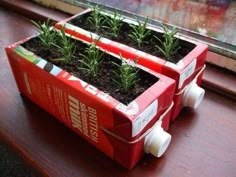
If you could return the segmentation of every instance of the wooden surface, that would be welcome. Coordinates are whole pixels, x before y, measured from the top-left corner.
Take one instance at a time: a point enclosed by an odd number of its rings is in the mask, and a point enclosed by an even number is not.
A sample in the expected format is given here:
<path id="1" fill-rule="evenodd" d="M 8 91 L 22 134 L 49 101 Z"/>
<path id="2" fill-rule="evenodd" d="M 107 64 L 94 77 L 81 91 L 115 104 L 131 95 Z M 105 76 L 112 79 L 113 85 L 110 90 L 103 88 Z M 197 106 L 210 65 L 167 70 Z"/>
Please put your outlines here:
<path id="1" fill-rule="evenodd" d="M 48 18 L 54 21 L 58 21 L 62 19 L 67 18 L 69 15 L 70 14 L 66 14 L 59 11 L 47 8 L 44 7 L 27 0 L 0 0 L 0 6 L 2 6 L 18 13 L 28 18 L 30 18 L 36 21 L 42 21 Z"/>
<path id="2" fill-rule="evenodd" d="M 229 97 L 230 99 L 234 99 L 236 102 L 236 72 L 234 73 L 230 71 L 226 70 L 222 68 L 219 68 L 213 65 L 210 65 L 208 64 L 203 76 L 203 80 L 202 84 L 207 88 L 222 95 Z M 208 52 L 207 58 L 208 57 L 212 58 L 212 52 Z M 215 58 L 217 61 L 218 56 L 217 58 Z M 224 76 L 227 75 L 227 77 Z"/>
<path id="3" fill-rule="evenodd" d="M 5 46 L 29 36 L 35 33 L 30 22 L 19 16 L 0 7 L 0 44 L 1 48 L 0 55 L 0 137 L 14 148 L 32 167 L 37 169 L 43 176 L 58 177 L 163 177 L 232 177 L 236 176 L 236 116 L 236 102 L 209 91 L 206 92 L 206 96 L 199 108 L 195 112 L 188 109 L 185 109 L 171 126 L 169 133 L 172 135 L 172 141 L 167 151 L 163 157 L 158 159 L 148 155 L 143 159 L 140 162 L 133 170 L 129 171 L 121 167 L 60 123 L 58 121 L 18 93 L 4 50 Z"/>

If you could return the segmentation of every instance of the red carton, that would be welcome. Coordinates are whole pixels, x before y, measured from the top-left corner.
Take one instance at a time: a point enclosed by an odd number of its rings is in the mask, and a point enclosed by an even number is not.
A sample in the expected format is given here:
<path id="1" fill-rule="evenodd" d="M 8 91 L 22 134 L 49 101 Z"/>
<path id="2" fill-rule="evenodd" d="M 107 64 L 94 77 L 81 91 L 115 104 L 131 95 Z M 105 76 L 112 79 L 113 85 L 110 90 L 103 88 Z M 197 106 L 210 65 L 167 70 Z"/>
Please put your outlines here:
<path id="1" fill-rule="evenodd" d="M 17 84 L 19 91 L 74 131 L 107 155 L 127 168 L 132 168 L 138 162 L 145 152 L 150 153 L 158 157 L 164 153 L 170 142 L 171 136 L 164 131 L 169 128 L 170 112 L 173 105 L 172 101 L 175 88 L 175 81 L 161 74 L 157 73 L 137 64 L 136 66 L 160 79 L 148 89 L 129 104 L 125 105 L 102 91 L 65 71 L 55 65 L 50 63 L 24 48 L 21 44 L 27 42 L 30 38 L 11 45 L 5 49 Z"/>
<path id="2" fill-rule="evenodd" d="M 173 79 L 177 82 L 177 86 L 175 92 L 175 96 L 174 100 L 175 104 L 173 109 L 172 120 L 176 118 L 183 106 L 187 106 L 195 108 L 199 105 L 204 96 L 204 90 L 198 86 L 201 81 L 201 75 L 205 67 L 204 68 L 205 59 L 208 47 L 204 44 L 198 42 L 191 39 L 186 36 L 178 36 L 177 34 L 177 38 L 188 43 L 190 45 L 194 46 L 192 50 L 182 59 L 176 64 L 146 53 L 123 44 L 114 41 L 107 38 L 101 38 L 99 44 L 97 45 L 104 49 L 115 54 L 121 54 L 126 58 L 130 59 L 134 59 L 139 58 L 138 63 L 152 70 L 163 74 Z M 88 16 L 92 9 L 88 9 L 74 16 L 56 24 L 55 26 L 58 30 L 63 26 L 65 27 L 65 31 L 73 36 L 86 41 L 91 42 L 91 36 L 93 39 L 100 37 L 96 34 L 86 30 L 81 27 L 75 26 L 69 23 L 72 19 L 79 18 L 83 16 Z M 124 16 L 123 22 L 128 24 L 137 25 L 137 22 L 130 18 Z M 163 33 L 163 30 L 155 26 L 151 25 L 147 25 L 147 28 L 158 33 Z M 112 18 L 113 14 L 106 12 L 101 11 L 101 14 L 108 16 Z"/>

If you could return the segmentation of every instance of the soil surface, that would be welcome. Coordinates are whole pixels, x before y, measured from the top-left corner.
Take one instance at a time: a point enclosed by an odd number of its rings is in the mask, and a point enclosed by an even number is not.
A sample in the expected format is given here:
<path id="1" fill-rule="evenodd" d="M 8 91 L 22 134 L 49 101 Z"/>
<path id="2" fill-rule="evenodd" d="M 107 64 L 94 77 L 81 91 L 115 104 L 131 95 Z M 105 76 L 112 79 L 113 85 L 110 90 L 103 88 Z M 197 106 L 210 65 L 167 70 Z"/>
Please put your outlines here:
<path id="1" fill-rule="evenodd" d="M 158 78 L 142 70 L 139 70 L 138 75 L 138 81 L 134 87 L 127 92 L 122 91 L 117 84 L 114 83 L 114 80 L 118 80 L 118 76 L 113 72 L 118 72 L 118 66 L 111 62 L 115 62 L 121 65 L 121 60 L 105 53 L 103 53 L 103 57 L 102 62 L 99 68 L 100 68 L 96 78 L 91 78 L 87 72 L 79 68 L 83 64 L 78 60 L 82 60 L 81 54 L 86 54 L 85 50 L 88 46 L 88 45 L 77 40 L 73 40 L 74 44 L 76 45 L 76 49 L 75 56 L 72 60 L 65 64 L 64 62 L 52 60 L 63 56 L 54 48 L 50 49 L 44 47 L 39 39 L 37 37 L 28 41 L 21 46 L 25 47 L 28 50 L 33 52 L 37 55 L 51 63 L 52 63 L 65 70 L 73 75 L 94 86 L 100 90 L 110 95 L 114 98 L 123 103 L 127 105 L 151 86 L 159 80 Z M 50 67 L 50 65 L 47 66 Z"/>
<path id="2" fill-rule="evenodd" d="M 154 36 L 158 37 L 163 42 L 163 38 L 162 33 L 159 33 L 155 31 L 151 31 L 149 36 L 145 39 L 146 41 L 140 48 L 128 35 L 131 33 L 132 29 L 128 23 L 124 22 L 122 24 L 118 37 L 115 37 L 111 36 L 111 31 L 109 31 L 109 29 L 103 27 L 96 31 L 87 20 L 91 13 L 91 12 L 88 13 L 83 15 L 75 18 L 68 22 L 69 23 L 87 30 L 98 34 L 102 36 L 127 45 L 134 48 L 164 59 L 167 60 L 165 58 L 156 46 L 157 45 L 161 47 L 163 46 L 160 43 L 157 39 L 152 36 Z M 173 62 L 171 63 L 176 63 L 185 57 L 191 50 L 195 48 L 195 44 L 190 43 L 182 40 L 179 40 L 179 44 L 180 48 L 177 53 L 172 56 L 168 61 Z M 105 24 L 102 26 L 106 26 L 106 22 Z"/>

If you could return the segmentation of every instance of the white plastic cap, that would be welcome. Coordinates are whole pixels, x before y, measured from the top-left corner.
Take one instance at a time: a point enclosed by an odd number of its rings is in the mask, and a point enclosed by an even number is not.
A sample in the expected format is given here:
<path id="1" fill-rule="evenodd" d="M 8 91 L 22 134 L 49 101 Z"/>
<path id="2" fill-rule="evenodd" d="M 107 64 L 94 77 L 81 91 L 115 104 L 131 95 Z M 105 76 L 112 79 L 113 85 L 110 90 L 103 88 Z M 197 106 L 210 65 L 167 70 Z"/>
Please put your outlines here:
<path id="1" fill-rule="evenodd" d="M 157 125 L 158 126 L 154 127 L 152 131 L 145 137 L 144 146 L 144 151 L 147 153 L 149 153 L 156 157 L 158 157 L 162 156 L 168 147 L 170 143 L 171 139 L 171 135 L 163 130 L 163 128 Z"/>
<path id="2" fill-rule="evenodd" d="M 183 100 L 183 105 L 187 107 L 189 107 L 195 109 L 197 108 L 203 99 L 203 98 L 205 94 L 205 90 L 197 85 L 196 83 L 193 83 L 188 86 L 187 87 L 184 93 Z"/>

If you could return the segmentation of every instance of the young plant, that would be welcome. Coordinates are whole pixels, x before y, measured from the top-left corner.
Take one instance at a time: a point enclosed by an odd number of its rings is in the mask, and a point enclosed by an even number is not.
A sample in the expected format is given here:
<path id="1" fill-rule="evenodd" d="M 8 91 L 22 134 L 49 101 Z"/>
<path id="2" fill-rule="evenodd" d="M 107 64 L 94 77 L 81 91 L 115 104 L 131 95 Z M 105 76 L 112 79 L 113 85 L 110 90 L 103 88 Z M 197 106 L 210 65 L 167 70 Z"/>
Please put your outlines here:
<path id="1" fill-rule="evenodd" d="M 139 21 L 137 20 L 138 25 L 133 25 L 129 26 L 132 28 L 131 34 L 128 35 L 133 41 L 137 43 L 138 47 L 140 48 L 143 43 L 145 43 L 145 39 L 150 35 L 150 30 L 148 29 L 146 29 L 147 22 L 148 20 L 148 16 L 145 20 L 145 22 L 143 24 Z"/>
<path id="2" fill-rule="evenodd" d="M 123 58 L 120 54 L 120 58 L 122 62 L 122 64 L 120 65 L 114 62 L 113 62 L 118 68 L 118 72 L 114 72 L 115 74 L 118 78 L 118 80 L 113 79 L 114 83 L 116 83 L 123 92 L 127 92 L 136 84 L 138 80 L 137 75 L 139 71 L 139 69 L 134 66 L 133 66 L 123 59 Z M 137 62 L 136 60 L 135 63 Z"/>
<path id="3" fill-rule="evenodd" d="M 86 49 L 85 54 L 79 54 L 81 55 L 83 59 L 79 61 L 82 63 L 82 66 L 77 68 L 80 69 L 84 70 L 89 74 L 90 78 L 91 79 L 96 78 L 100 64 L 101 64 L 103 55 L 103 51 L 102 53 L 96 46 L 99 39 L 96 41 L 92 42 L 90 46 Z"/>
<path id="4" fill-rule="evenodd" d="M 157 45 L 156 46 L 161 53 L 167 60 L 171 60 L 171 58 L 180 48 L 179 43 L 179 39 L 175 38 L 175 36 L 178 32 L 175 27 L 171 30 L 164 26 L 162 26 L 163 30 L 164 30 L 164 34 L 163 35 L 164 41 L 155 36 L 154 37 L 159 41 L 162 46 L 161 47 Z"/>
<path id="5" fill-rule="evenodd" d="M 122 24 L 122 20 L 125 19 L 120 16 L 122 15 L 120 15 L 115 11 L 112 18 L 107 16 L 105 16 L 106 20 L 106 25 L 103 27 L 109 29 L 110 33 L 111 32 L 110 34 L 111 36 L 116 38 L 119 34 Z"/>
<path id="6" fill-rule="evenodd" d="M 45 47 L 52 48 L 54 43 L 55 43 L 57 38 L 57 34 L 56 30 L 50 27 L 50 21 L 48 18 L 47 21 L 42 23 L 33 21 L 32 22 L 34 25 L 36 30 L 40 33 L 39 38 L 42 43 Z"/>
<path id="7" fill-rule="evenodd" d="M 104 16 L 100 13 L 101 9 L 98 5 L 97 5 L 93 7 L 92 10 L 91 14 L 88 18 L 87 20 L 89 21 L 87 22 L 91 24 L 96 31 L 100 31 L 99 30 L 105 22 L 105 20 Z"/>
<path id="8" fill-rule="evenodd" d="M 65 63 L 67 63 L 72 60 L 75 56 L 74 56 L 76 51 L 76 47 L 74 42 L 73 42 L 71 37 L 66 36 L 66 34 L 64 30 L 64 27 L 62 27 L 60 31 L 59 31 L 57 35 L 58 39 L 56 40 L 58 40 L 58 44 L 54 43 L 53 45 L 58 49 L 62 56 L 63 57 L 56 59 L 53 60 L 55 61 L 61 61 Z"/>

